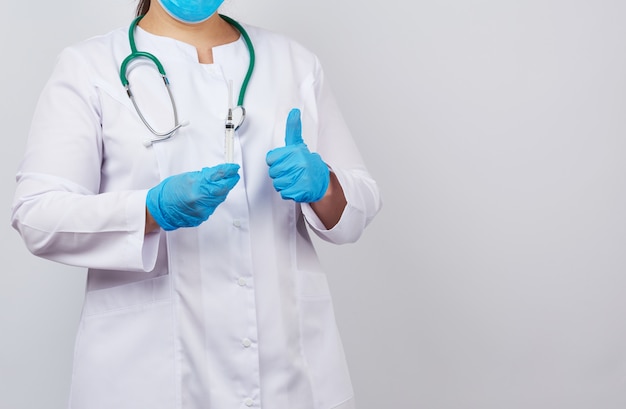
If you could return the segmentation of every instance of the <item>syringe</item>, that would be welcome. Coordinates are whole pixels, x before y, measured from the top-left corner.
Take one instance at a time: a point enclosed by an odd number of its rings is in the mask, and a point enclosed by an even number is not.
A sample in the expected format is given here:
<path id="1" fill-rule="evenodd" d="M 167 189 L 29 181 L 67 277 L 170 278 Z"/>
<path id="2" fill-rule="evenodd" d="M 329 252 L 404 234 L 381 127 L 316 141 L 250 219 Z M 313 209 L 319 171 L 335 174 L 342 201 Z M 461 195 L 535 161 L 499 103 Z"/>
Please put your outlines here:
<path id="1" fill-rule="evenodd" d="M 228 95 L 229 93 L 228 102 L 228 110 L 227 117 L 225 123 L 225 140 L 224 144 L 225 148 L 225 163 L 233 163 L 234 159 L 234 141 L 235 125 L 233 121 L 233 110 L 232 87 L 232 80 L 230 80 L 228 84 Z"/>

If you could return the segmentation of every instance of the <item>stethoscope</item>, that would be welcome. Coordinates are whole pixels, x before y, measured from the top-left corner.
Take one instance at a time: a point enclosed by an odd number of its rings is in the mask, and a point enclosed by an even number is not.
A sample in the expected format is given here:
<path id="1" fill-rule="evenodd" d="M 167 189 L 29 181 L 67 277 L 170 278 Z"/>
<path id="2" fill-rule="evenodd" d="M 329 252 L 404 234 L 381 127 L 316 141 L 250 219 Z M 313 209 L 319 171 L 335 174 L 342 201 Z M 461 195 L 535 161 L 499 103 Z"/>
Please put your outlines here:
<path id="1" fill-rule="evenodd" d="M 149 146 L 153 143 L 166 140 L 172 137 L 177 130 L 184 126 L 188 125 L 188 122 L 179 122 L 178 115 L 175 102 L 170 88 L 170 84 L 163 66 L 157 57 L 150 53 L 137 50 L 134 36 L 137 24 L 145 16 L 141 15 L 134 19 L 130 26 L 128 35 L 131 52 L 122 62 L 120 68 L 120 78 L 125 90 L 142 122 L 155 137 L 146 141 L 144 145 Z M 128 64 L 133 60 L 139 58 L 146 58 L 152 61 L 156 66 L 163 80 L 170 99 L 173 112 L 174 122 L 174 127 L 167 131 L 163 132 L 159 132 L 152 127 L 145 118 L 136 102 L 127 77 L 128 69 Z M 252 43 L 248 34 L 242 26 L 236 21 L 224 15 L 219 16 L 236 28 L 243 38 L 248 49 L 250 59 L 248 69 L 240 90 L 236 108 L 229 103 L 228 112 L 225 125 L 226 129 L 226 138 L 231 140 L 235 130 L 239 128 L 244 121 L 246 112 L 243 106 L 244 97 L 254 68 L 255 60 L 255 53 Z M 237 124 L 235 125 L 233 112 L 240 109 L 241 113 L 240 118 Z"/>

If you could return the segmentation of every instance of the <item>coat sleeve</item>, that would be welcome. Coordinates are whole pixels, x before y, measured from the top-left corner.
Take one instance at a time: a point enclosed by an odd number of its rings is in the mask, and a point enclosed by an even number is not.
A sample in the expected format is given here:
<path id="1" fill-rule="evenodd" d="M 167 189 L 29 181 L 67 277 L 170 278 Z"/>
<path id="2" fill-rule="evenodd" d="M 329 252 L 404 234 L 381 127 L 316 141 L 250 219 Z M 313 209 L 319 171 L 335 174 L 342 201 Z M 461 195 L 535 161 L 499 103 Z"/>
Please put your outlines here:
<path id="1" fill-rule="evenodd" d="M 337 225 L 330 229 L 326 229 L 309 204 L 303 204 L 302 209 L 304 216 L 314 232 L 322 239 L 337 244 L 351 243 L 357 241 L 366 227 L 380 210 L 382 203 L 377 184 L 368 171 L 356 144 L 341 114 L 334 97 L 326 81 L 320 64 L 316 59 L 316 67 L 313 84 L 311 88 L 312 96 L 317 113 L 317 119 L 318 137 L 315 149 L 329 166 L 338 178 L 347 200 L 347 204 Z"/>
<path id="2" fill-rule="evenodd" d="M 29 250 L 37 256 L 74 266 L 117 270 L 148 271 L 154 267 L 159 238 L 158 234 L 144 236 L 146 190 L 134 190 L 100 193 L 101 165 L 106 158 L 103 152 L 100 104 L 91 68 L 78 51 L 69 47 L 60 54 L 54 71 L 41 93 L 34 115 L 24 157 L 17 173 L 17 184 L 11 212 L 11 224 L 20 234 Z"/>

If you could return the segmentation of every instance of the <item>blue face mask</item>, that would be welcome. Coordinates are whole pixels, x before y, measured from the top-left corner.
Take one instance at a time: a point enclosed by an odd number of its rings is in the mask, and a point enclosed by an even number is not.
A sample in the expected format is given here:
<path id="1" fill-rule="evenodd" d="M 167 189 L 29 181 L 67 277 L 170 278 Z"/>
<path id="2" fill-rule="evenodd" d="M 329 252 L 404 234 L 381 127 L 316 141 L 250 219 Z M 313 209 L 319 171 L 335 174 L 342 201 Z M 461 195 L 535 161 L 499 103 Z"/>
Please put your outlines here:
<path id="1" fill-rule="evenodd" d="M 162 7 L 174 18 L 185 23 L 199 23 L 206 20 L 215 13 L 224 0 L 158 0 Z"/>

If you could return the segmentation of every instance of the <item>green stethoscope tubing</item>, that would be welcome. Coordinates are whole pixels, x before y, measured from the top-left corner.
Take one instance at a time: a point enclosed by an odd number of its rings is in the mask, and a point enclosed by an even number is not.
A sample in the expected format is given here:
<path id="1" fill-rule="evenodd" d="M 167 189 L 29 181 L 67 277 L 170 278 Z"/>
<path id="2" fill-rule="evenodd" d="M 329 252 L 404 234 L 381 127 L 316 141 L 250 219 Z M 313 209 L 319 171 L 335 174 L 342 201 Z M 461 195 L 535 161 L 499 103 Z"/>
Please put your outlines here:
<path id="1" fill-rule="evenodd" d="M 120 68 L 120 80 L 139 115 L 144 123 L 152 133 L 164 139 L 169 138 L 176 130 L 182 126 L 178 121 L 176 107 L 171 92 L 167 75 L 163 66 L 157 57 L 150 53 L 137 50 L 135 39 L 135 30 L 139 22 L 144 16 L 140 15 L 133 20 L 130 26 L 128 34 L 131 53 L 122 62 Z M 163 79 L 171 101 L 174 113 L 175 123 L 175 127 L 171 130 L 164 133 L 160 133 L 154 130 L 147 122 L 136 104 L 132 94 L 127 76 L 128 64 L 133 60 L 139 58 L 146 58 L 152 61 L 156 66 Z M 256 58 L 254 48 L 251 40 L 248 34 L 241 24 L 226 15 L 219 14 L 220 17 L 237 29 L 244 40 L 248 49 L 249 55 L 249 65 L 239 93 L 237 105 L 243 109 L 243 104 L 248 85 L 253 72 Z"/>

